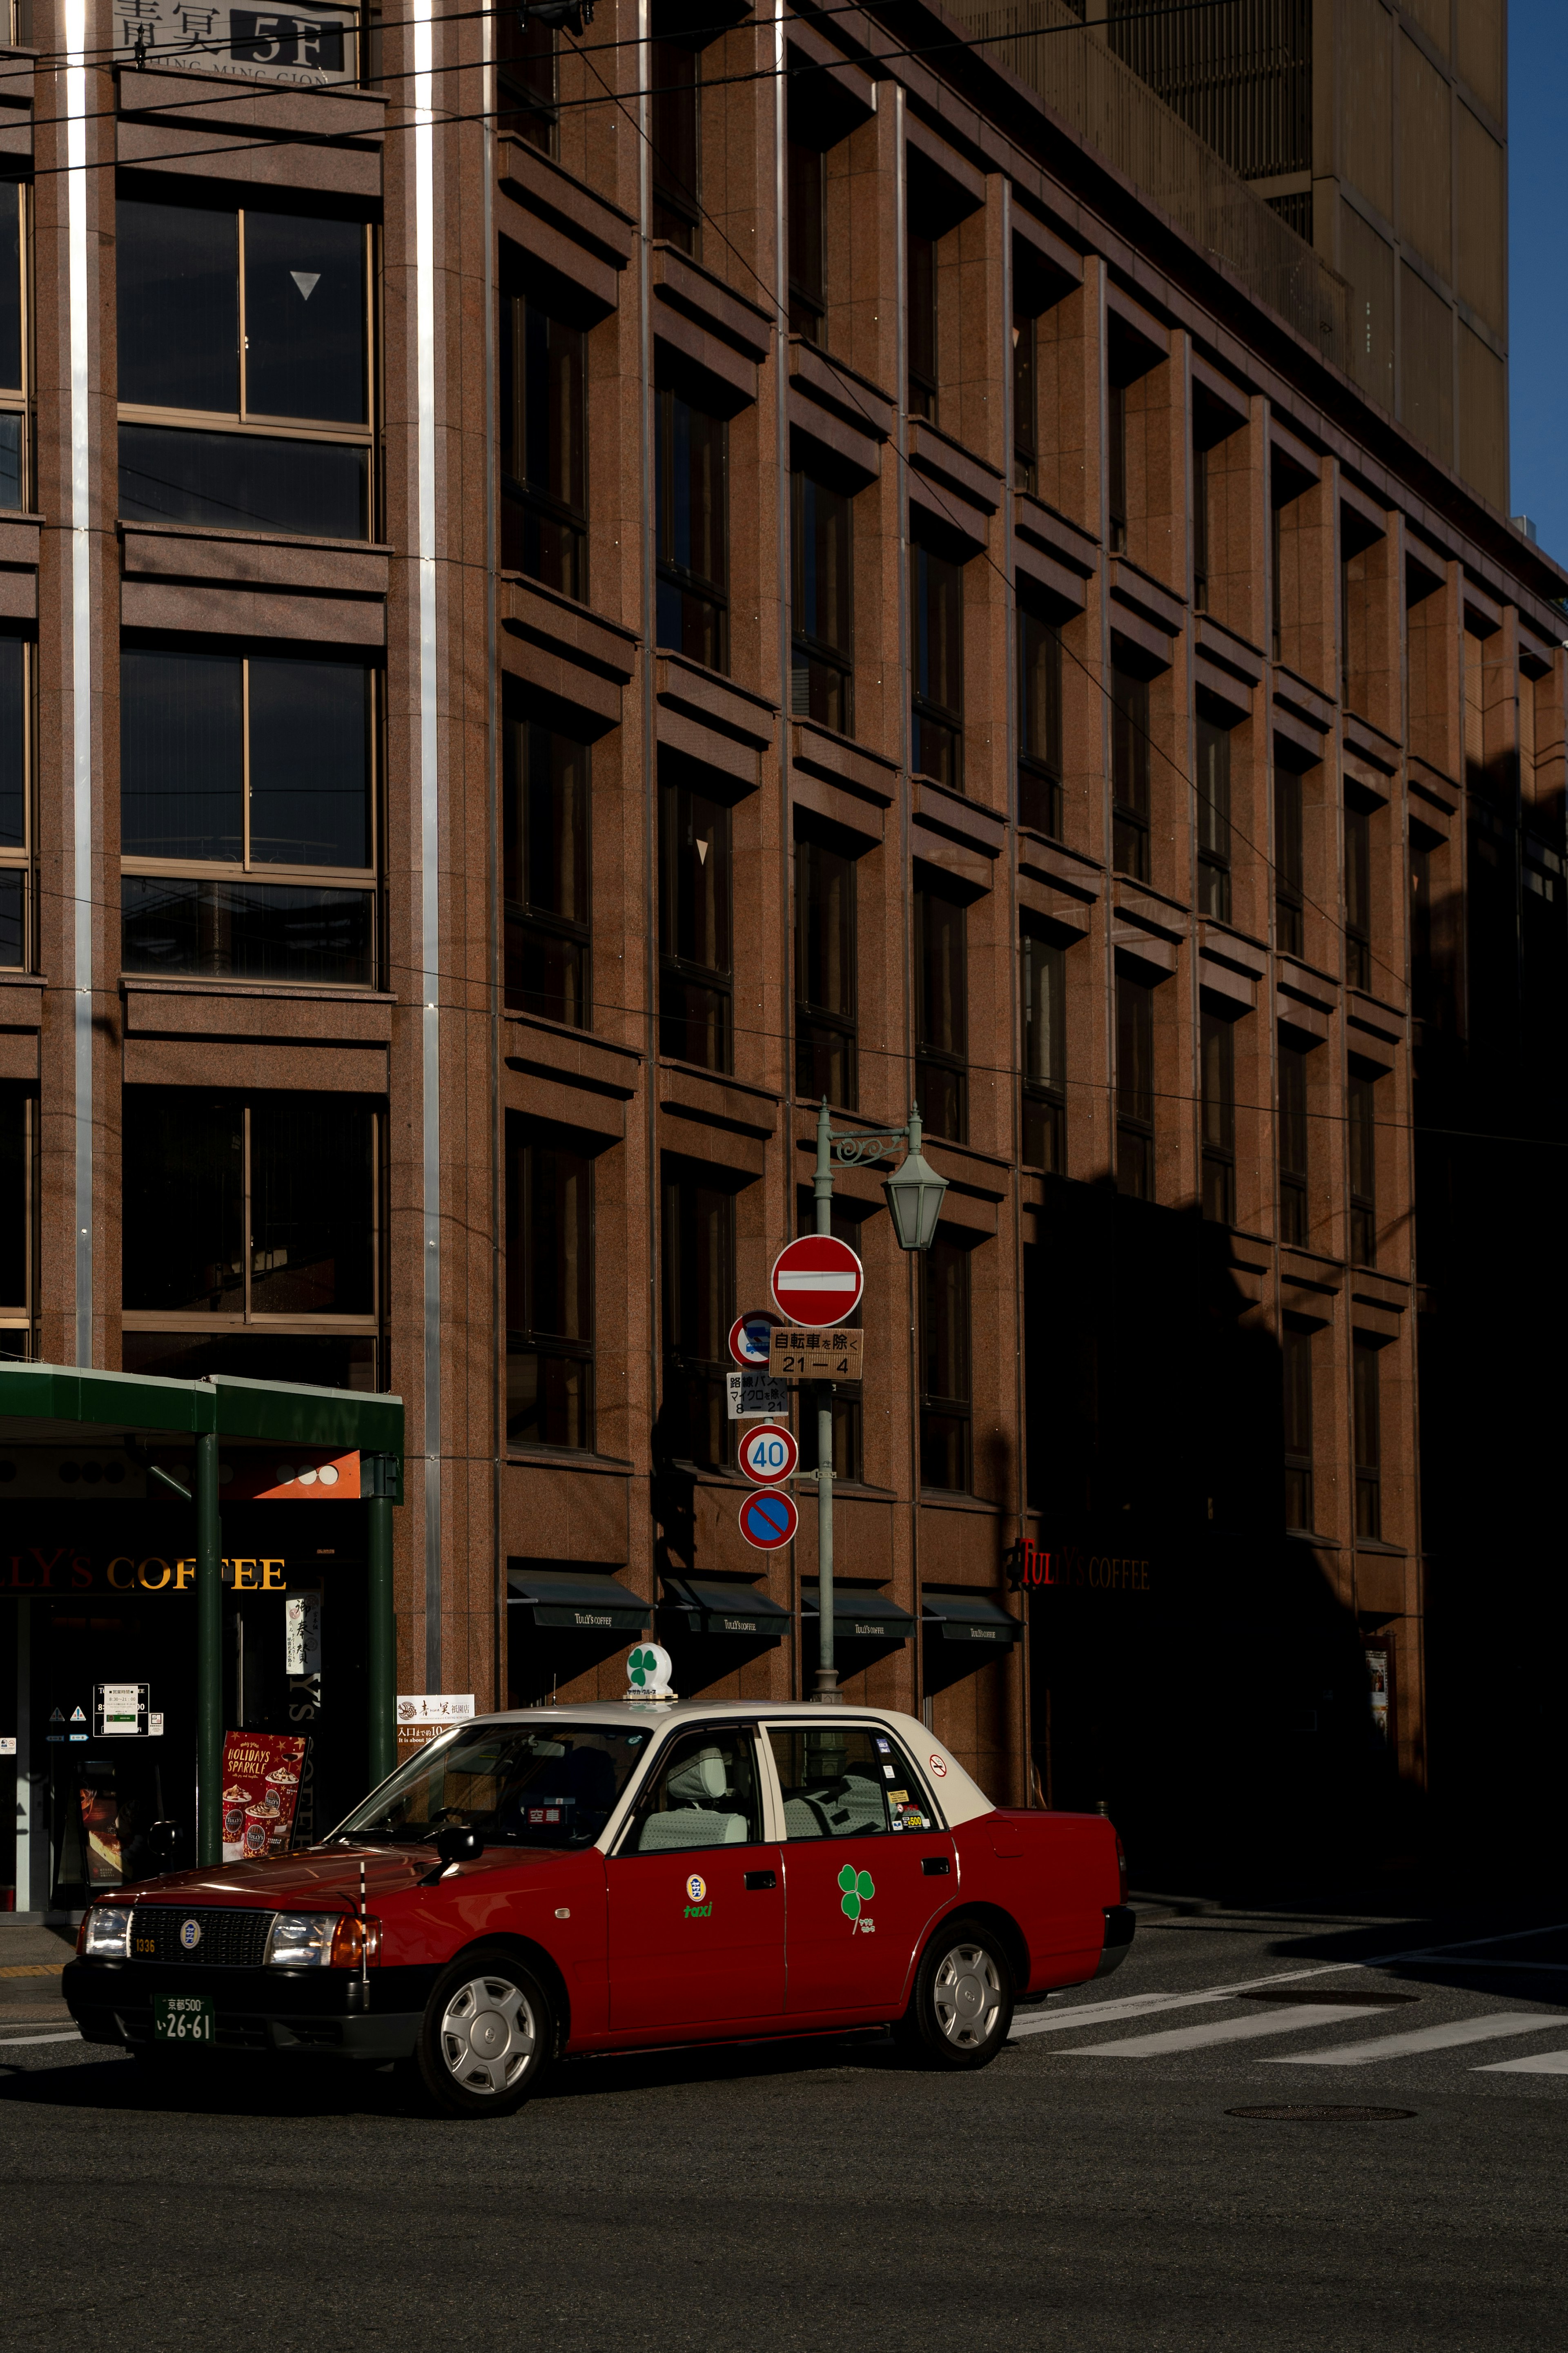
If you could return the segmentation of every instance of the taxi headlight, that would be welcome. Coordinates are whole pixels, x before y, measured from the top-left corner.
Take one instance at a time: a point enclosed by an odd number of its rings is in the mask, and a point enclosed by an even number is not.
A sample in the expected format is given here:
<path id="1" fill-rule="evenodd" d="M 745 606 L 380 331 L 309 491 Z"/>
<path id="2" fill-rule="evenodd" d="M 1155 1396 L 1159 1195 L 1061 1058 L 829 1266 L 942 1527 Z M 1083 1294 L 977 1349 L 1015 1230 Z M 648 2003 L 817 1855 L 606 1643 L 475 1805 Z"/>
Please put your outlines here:
<path id="1" fill-rule="evenodd" d="M 123 1959 L 129 1957 L 132 1907 L 100 1905 L 90 1908 L 87 1915 L 81 1949 L 86 1957 Z"/>
<path id="2" fill-rule="evenodd" d="M 263 1957 L 267 1965 L 295 1967 L 321 1967 L 329 1962 L 333 1932 L 339 1917 L 337 1914 L 280 1913 L 273 1919 Z"/>

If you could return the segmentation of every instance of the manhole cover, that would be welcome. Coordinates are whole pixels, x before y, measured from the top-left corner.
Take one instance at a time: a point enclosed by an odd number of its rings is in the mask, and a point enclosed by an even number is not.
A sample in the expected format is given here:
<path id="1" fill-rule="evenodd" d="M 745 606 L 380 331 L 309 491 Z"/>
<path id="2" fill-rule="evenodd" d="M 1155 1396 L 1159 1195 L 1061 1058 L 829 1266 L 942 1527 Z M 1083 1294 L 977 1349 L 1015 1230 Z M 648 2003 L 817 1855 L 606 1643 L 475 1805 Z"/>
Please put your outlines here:
<path id="1" fill-rule="evenodd" d="M 1253 2120 L 1338 2123 L 1405 2120 L 1414 2118 L 1417 2112 L 1397 2107 L 1351 2105 L 1323 2106 L 1272 2105 L 1229 2108 L 1225 2112 L 1231 2116 Z"/>
<path id="2" fill-rule="evenodd" d="M 1255 1989 L 1243 1992 L 1241 1999 L 1258 2001 L 1275 2001 L 1292 2005 L 1344 2006 L 1394 2005 L 1417 2001 L 1422 1998 L 1416 1994 L 1376 1988 L 1357 1991 L 1346 1989 L 1315 1990 L 1309 1985 L 1298 1985 L 1292 1987 Z"/>

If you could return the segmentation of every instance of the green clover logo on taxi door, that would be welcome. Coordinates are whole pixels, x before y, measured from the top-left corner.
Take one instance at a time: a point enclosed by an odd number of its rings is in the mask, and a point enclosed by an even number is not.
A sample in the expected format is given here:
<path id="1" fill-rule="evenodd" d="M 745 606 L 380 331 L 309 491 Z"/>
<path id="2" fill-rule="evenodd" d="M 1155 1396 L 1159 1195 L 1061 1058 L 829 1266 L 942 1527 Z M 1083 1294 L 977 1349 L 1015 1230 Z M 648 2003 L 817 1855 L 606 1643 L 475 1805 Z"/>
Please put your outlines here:
<path id="1" fill-rule="evenodd" d="M 851 1923 L 858 1926 L 863 1905 L 873 1898 L 876 1891 L 870 1873 L 847 1863 L 838 1873 L 837 1883 L 841 1890 L 841 1911 Z"/>

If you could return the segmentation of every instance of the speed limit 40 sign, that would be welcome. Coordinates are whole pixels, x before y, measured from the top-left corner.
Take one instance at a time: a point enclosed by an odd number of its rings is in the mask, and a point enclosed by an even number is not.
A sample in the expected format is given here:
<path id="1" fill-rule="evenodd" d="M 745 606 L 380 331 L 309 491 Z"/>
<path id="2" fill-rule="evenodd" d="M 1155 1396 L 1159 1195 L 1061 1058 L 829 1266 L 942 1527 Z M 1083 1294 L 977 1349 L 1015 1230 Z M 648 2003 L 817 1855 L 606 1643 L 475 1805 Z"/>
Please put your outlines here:
<path id="1" fill-rule="evenodd" d="M 784 1424 L 763 1423 L 750 1429 L 739 1447 L 739 1464 L 745 1476 L 758 1485 L 773 1485 L 791 1478 L 798 1464 L 799 1447 L 793 1432 Z"/>

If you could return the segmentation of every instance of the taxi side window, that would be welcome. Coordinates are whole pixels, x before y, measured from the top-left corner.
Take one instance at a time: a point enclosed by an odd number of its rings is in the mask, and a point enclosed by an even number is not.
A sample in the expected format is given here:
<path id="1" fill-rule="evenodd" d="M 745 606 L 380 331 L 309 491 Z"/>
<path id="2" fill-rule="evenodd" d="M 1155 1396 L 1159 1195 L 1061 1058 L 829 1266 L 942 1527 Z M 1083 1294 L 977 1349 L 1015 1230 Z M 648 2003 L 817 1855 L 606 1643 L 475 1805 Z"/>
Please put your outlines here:
<path id="1" fill-rule="evenodd" d="M 754 1843 L 762 1837 L 754 1746 L 749 1730 L 711 1728 L 689 1733 L 677 1739 L 657 1766 L 652 1783 L 640 1802 L 624 1853 L 646 1853 L 706 1847 Z"/>
<path id="2" fill-rule="evenodd" d="M 769 1736 L 782 1788 L 786 1837 L 792 1841 L 830 1837 L 858 1837 L 888 1831 L 933 1829 L 937 1826 L 919 1785 L 896 1743 L 875 1728 L 835 1726 L 805 1729 L 770 1729 Z"/>

